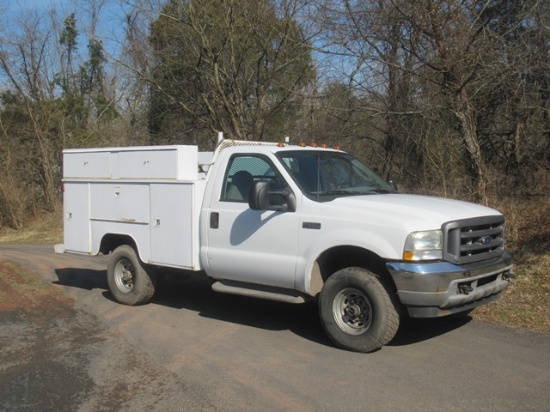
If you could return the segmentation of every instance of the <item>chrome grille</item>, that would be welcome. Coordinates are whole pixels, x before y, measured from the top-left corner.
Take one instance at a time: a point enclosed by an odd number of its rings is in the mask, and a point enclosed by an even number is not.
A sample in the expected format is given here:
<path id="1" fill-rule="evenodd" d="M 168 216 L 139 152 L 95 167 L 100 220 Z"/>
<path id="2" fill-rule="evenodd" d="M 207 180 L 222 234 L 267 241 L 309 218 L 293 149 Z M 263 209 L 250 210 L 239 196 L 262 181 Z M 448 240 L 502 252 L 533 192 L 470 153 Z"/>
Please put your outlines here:
<path id="1" fill-rule="evenodd" d="M 444 238 L 444 259 L 452 263 L 461 264 L 475 262 L 490 259 L 496 257 L 501 256 L 504 251 L 504 218 L 501 216 L 488 216 L 484 217 L 454 221 L 445 223 L 442 227 Z"/>

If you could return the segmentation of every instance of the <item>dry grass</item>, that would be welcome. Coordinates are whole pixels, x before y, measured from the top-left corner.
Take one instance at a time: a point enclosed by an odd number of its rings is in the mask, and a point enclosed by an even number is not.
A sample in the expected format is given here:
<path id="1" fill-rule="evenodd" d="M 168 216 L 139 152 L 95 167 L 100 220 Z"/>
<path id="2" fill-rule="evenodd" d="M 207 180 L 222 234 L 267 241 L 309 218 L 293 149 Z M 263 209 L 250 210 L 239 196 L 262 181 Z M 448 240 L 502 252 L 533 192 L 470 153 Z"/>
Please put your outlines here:
<path id="1" fill-rule="evenodd" d="M 473 313 L 474 318 L 487 322 L 515 328 L 520 328 L 543 332 L 550 333 L 550 198 L 544 197 L 536 199 L 508 199 L 497 202 L 493 205 L 506 215 L 507 245 L 514 258 L 516 279 L 507 290 L 502 298 L 486 306 L 476 309 Z"/>
<path id="2" fill-rule="evenodd" d="M 32 275 L 20 266 L 12 262 L 0 260 L 0 312 L 5 304 L 6 306 L 7 296 L 12 293 L 25 294 L 31 295 L 38 291 L 46 288 L 46 285 L 41 283 Z"/>
<path id="3" fill-rule="evenodd" d="M 521 328 L 541 332 L 550 333 L 550 256 L 548 255 L 533 259 L 531 263 L 516 262 L 516 279 L 507 290 L 502 298 L 488 305 L 476 309 L 471 316 L 477 319 L 486 322 L 514 328 Z"/>
<path id="4" fill-rule="evenodd" d="M 35 275 L 26 271 L 24 268 L 12 262 L 0 260 L 0 313 L 21 310 L 27 315 L 29 315 L 33 322 L 43 322 L 47 321 L 52 317 L 64 317 L 72 314 L 73 299 L 66 296 L 60 289 L 54 288 L 51 284 L 44 282 Z"/>
<path id="5" fill-rule="evenodd" d="M 23 229 L 19 230 L 4 227 L 0 229 L 0 243 L 20 244 L 29 243 L 33 243 L 54 244 L 63 242 L 63 235 L 62 212 L 55 212 L 38 216 L 26 223 Z"/>
<path id="6" fill-rule="evenodd" d="M 518 328 L 550 333 L 550 197 L 535 199 L 509 199 L 495 202 L 491 205 L 504 213 L 507 220 L 507 247 L 514 256 L 516 279 L 499 300 L 475 310 L 472 315 L 476 319 L 486 322 L 514 328 Z M 0 243 L 61 243 L 63 235 L 61 212 L 37 217 L 22 230 L 4 229 L 0 230 Z"/>

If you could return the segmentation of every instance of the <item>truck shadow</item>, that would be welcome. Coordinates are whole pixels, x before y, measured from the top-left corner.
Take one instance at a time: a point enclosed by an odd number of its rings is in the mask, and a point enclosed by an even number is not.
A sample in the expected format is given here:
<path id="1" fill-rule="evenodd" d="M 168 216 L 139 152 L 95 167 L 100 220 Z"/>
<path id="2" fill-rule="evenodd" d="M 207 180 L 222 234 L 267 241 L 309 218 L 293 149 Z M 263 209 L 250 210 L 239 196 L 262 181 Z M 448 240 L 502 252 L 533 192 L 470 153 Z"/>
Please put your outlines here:
<path id="1" fill-rule="evenodd" d="M 464 326 L 473 319 L 469 316 L 462 317 L 448 317 L 428 319 L 416 319 L 406 318 L 401 321 L 399 329 L 395 337 L 387 346 L 405 346 L 410 345 L 435 338 L 451 332 Z"/>
<path id="2" fill-rule="evenodd" d="M 195 311 L 199 316 L 266 330 L 288 330 L 303 338 L 321 345 L 334 347 L 331 341 L 326 337 L 318 317 L 316 301 L 299 304 L 293 304 L 218 293 L 212 291 L 210 279 L 202 275 L 192 275 L 187 277 L 172 276 L 158 281 L 157 291 L 150 304 L 181 310 Z M 407 346 L 443 335 L 461 327 L 471 321 L 469 315 L 461 318 L 413 319 L 404 319 L 395 337 L 387 346 Z M 108 287 L 106 270 L 94 270 L 82 268 L 55 269 L 58 280 L 55 284 L 87 290 L 101 289 L 104 298 L 112 302 L 115 301 Z"/>
<path id="3" fill-rule="evenodd" d="M 108 286 L 106 270 L 95 270 L 83 268 L 64 268 L 62 269 L 56 269 L 54 273 L 58 276 L 58 281 L 52 282 L 55 284 L 83 289 L 87 290 L 100 289 L 108 290 Z"/>
<path id="4" fill-rule="evenodd" d="M 205 276 L 193 275 L 185 279 L 174 277 L 165 279 L 159 282 L 158 290 L 151 303 L 174 308 L 195 311 L 199 316 L 266 330 L 289 330 L 293 333 L 306 339 L 324 345 L 332 345 L 326 337 L 317 316 L 317 308 L 313 301 L 303 304 L 295 304 L 279 302 L 214 292 L 211 288 L 212 281 Z"/>

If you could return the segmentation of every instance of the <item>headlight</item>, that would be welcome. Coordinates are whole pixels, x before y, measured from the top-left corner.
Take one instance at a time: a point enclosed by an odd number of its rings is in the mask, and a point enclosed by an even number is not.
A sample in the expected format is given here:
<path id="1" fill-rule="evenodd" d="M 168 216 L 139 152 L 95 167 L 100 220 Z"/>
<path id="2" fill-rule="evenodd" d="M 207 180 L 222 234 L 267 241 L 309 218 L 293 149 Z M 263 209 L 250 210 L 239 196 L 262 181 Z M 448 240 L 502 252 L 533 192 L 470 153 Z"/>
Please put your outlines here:
<path id="1" fill-rule="evenodd" d="M 433 230 L 431 231 L 414 232 L 409 234 L 405 242 L 403 257 L 404 260 L 429 260 L 442 259 L 442 230 Z"/>

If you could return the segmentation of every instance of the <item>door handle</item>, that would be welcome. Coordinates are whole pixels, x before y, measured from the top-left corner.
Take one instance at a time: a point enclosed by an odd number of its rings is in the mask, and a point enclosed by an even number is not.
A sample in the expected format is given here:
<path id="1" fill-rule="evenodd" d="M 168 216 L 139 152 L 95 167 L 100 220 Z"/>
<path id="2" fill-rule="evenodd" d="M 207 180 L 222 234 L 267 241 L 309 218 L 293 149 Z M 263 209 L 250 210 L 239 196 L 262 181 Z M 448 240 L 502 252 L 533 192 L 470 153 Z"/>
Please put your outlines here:
<path id="1" fill-rule="evenodd" d="M 219 213 L 217 212 L 211 212 L 210 217 L 210 228 L 215 229 L 217 229 L 219 226 Z"/>

